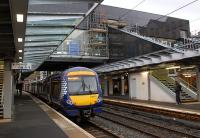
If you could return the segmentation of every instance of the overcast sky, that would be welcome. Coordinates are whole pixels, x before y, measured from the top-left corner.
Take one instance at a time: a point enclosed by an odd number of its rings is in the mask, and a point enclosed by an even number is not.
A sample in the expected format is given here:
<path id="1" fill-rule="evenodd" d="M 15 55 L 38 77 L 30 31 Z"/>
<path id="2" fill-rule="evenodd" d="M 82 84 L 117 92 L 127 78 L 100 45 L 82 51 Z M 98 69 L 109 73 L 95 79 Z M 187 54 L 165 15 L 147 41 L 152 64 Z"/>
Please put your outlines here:
<path id="1" fill-rule="evenodd" d="M 194 1 L 195 0 L 104 0 L 102 4 L 107 5 L 124 8 L 131 9 L 141 2 L 142 2 L 139 6 L 134 9 L 135 10 L 148 12 L 158 14 L 165 15 L 187 4 Z M 188 19 L 190 22 L 190 29 L 192 33 L 193 34 L 198 32 L 199 30 L 200 32 L 200 0 L 198 0 L 192 4 L 173 13 L 168 16 L 170 16 L 184 19 Z"/>

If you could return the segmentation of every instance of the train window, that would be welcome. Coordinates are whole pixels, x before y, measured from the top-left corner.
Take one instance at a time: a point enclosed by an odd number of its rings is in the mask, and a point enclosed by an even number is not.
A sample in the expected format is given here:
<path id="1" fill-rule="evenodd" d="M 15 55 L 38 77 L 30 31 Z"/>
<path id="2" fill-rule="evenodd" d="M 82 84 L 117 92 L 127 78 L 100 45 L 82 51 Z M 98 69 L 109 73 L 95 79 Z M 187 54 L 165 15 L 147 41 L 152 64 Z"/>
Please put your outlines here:
<path id="1" fill-rule="evenodd" d="M 68 80 L 68 86 L 69 94 L 71 95 L 86 94 L 97 93 L 97 81 L 95 76 L 78 76 L 74 77 L 69 77 Z"/>

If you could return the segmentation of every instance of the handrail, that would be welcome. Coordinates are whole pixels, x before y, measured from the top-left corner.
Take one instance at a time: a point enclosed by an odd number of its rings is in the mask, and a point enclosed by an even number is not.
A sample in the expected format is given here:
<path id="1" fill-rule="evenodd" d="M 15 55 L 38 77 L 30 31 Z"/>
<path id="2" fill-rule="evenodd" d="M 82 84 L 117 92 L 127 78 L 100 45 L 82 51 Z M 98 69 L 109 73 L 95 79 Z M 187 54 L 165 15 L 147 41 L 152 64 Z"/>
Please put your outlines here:
<path id="1" fill-rule="evenodd" d="M 186 86 L 188 87 L 195 92 L 199 92 L 199 90 L 184 80 L 179 77 L 178 79 L 177 77 L 177 81 L 181 82 L 182 83 Z"/>
<path id="2" fill-rule="evenodd" d="M 185 50 L 183 51 L 188 50 L 195 50 L 199 48 L 200 48 L 200 46 L 196 43 L 199 43 L 200 42 L 199 40 L 197 41 L 193 41 L 189 43 L 184 44 L 176 43 L 172 44 L 171 42 L 165 41 L 150 37 L 146 36 L 144 36 L 136 32 L 132 31 L 128 28 L 124 29 L 120 29 L 123 31 L 123 30 L 128 32 L 134 35 L 144 39 L 148 41 L 162 45 L 167 47 L 168 48 L 173 48 L 175 50 Z"/>
<path id="3" fill-rule="evenodd" d="M 165 91 L 169 92 L 172 96 L 175 96 L 175 92 L 174 92 L 171 90 L 161 82 L 155 77 L 153 75 L 149 75 L 150 79 L 154 80 L 154 82 L 157 82 L 155 83 L 162 87 Z"/>

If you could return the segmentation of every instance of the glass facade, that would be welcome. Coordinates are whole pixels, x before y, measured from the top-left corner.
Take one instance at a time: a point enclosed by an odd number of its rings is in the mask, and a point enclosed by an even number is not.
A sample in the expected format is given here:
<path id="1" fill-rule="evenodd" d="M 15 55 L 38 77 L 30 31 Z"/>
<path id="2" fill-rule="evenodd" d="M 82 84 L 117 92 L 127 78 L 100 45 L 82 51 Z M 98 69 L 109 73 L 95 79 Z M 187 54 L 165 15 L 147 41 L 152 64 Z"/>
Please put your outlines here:
<path id="1" fill-rule="evenodd" d="M 111 28 L 109 26 L 109 57 L 111 61 L 121 60 L 124 59 L 138 56 L 154 52 L 156 51 L 165 49 L 164 47 L 157 45 L 147 41 L 141 39 L 131 35 L 123 32 L 117 29 Z"/>

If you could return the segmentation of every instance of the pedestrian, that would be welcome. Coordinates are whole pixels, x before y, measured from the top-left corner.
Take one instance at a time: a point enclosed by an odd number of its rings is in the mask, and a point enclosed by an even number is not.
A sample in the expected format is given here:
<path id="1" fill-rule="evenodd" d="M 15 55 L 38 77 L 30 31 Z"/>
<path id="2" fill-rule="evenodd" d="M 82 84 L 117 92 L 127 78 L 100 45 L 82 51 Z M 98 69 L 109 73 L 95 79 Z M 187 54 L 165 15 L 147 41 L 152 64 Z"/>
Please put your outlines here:
<path id="1" fill-rule="evenodd" d="M 22 95 L 23 81 L 19 80 L 16 85 L 17 92 L 18 93 L 16 94 L 21 96 Z"/>
<path id="2" fill-rule="evenodd" d="M 116 83 L 114 86 L 114 90 L 115 94 L 118 94 L 119 90 L 118 89 L 118 85 Z"/>
<path id="3" fill-rule="evenodd" d="M 17 81 L 16 85 L 17 97 L 19 94 L 19 82 Z"/>
<path id="4" fill-rule="evenodd" d="M 23 83 L 22 79 L 19 83 L 19 93 L 21 97 L 22 94 Z"/>
<path id="5" fill-rule="evenodd" d="M 180 94 L 182 90 L 181 91 L 181 86 L 176 80 L 175 83 L 175 88 L 176 98 L 176 102 L 177 106 L 179 104 L 181 104 L 180 95 Z"/>

